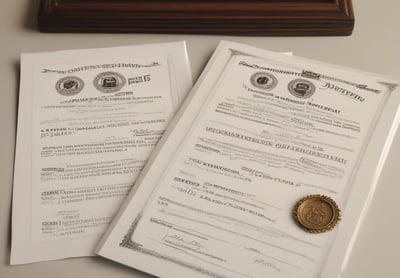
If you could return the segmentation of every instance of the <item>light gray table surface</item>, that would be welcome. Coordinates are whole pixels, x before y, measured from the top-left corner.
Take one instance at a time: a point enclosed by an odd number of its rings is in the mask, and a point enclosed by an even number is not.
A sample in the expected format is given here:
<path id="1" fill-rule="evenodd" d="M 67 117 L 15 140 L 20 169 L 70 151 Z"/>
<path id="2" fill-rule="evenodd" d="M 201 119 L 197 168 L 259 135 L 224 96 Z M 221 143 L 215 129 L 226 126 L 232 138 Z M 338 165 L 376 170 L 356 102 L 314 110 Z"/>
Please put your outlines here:
<path id="1" fill-rule="evenodd" d="M 352 67 L 383 74 L 400 80 L 400 0 L 353 0 L 356 17 L 356 25 L 352 36 L 348 37 L 243 37 L 175 35 L 97 34 L 42 34 L 37 31 L 35 18 L 37 13 L 38 0 L 0 0 L 0 119 L 1 123 L 0 136 L 0 186 L 0 278 L 33 277 L 94 277 L 98 278 L 151 277 L 147 275 L 102 258 L 80 258 L 46 262 L 17 266 L 9 266 L 9 260 L 13 171 L 16 131 L 19 81 L 19 53 L 51 51 L 66 49 L 104 47 L 186 40 L 194 79 L 198 77 L 207 60 L 221 39 L 231 40 L 275 51 L 286 52 L 292 51 L 296 55 Z M 400 132 L 398 132 L 386 163 L 373 200 L 358 237 L 343 278 L 375 278 L 379 277 L 392 278 L 400 277 L 400 189 L 400 168 Z"/>

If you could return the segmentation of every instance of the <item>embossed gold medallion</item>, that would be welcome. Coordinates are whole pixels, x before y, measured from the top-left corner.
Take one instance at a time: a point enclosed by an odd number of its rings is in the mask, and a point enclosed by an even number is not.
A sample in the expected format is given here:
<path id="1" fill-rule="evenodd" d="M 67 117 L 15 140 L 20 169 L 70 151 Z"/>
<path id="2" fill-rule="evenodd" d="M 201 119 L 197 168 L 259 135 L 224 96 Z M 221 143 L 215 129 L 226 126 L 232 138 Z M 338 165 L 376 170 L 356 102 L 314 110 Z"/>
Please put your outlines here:
<path id="1" fill-rule="evenodd" d="M 341 214 L 340 210 L 336 203 L 329 197 L 322 195 L 311 195 L 303 198 L 296 204 L 293 213 L 294 218 L 297 223 L 300 227 L 308 232 L 313 233 L 322 233 L 333 229 L 337 224 L 340 220 Z"/>

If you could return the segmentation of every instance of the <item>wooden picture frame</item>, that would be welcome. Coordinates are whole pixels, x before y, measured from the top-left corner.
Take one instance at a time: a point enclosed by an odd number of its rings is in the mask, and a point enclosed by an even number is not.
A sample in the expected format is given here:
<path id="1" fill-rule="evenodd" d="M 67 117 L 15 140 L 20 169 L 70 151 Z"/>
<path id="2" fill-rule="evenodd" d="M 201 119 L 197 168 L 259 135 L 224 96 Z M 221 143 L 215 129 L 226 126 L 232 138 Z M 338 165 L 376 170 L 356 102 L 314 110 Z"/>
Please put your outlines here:
<path id="1" fill-rule="evenodd" d="M 351 0 L 251 0 L 247 1 L 235 0 L 175 0 L 171 1 L 159 0 L 41 0 L 38 18 L 39 30 L 43 32 L 75 32 L 142 33 L 197 34 L 212 34 L 258 36 L 343 36 L 351 34 L 354 26 L 354 15 Z"/>

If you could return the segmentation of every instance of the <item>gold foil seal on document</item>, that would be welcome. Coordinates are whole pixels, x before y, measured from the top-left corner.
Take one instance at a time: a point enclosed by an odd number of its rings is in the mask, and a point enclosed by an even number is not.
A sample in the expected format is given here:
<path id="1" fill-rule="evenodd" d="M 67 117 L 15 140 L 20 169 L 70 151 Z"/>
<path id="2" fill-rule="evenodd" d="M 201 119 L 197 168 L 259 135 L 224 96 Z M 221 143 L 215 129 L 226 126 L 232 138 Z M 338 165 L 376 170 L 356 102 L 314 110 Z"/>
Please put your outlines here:
<path id="1" fill-rule="evenodd" d="M 337 224 L 340 220 L 341 214 L 340 210 L 337 204 L 329 197 L 322 195 L 310 195 L 303 198 L 297 202 L 293 211 L 293 215 L 295 220 L 300 227 L 306 231 L 312 233 L 323 233 L 332 230 Z"/>

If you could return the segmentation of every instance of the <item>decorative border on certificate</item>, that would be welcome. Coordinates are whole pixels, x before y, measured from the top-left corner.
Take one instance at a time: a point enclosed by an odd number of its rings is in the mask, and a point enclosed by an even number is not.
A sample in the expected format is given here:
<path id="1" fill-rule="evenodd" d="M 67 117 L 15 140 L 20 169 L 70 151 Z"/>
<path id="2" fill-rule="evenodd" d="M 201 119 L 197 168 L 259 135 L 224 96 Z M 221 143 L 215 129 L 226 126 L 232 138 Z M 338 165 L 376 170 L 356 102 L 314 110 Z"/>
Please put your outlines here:
<path id="1" fill-rule="evenodd" d="M 142 212 L 136 218 L 125 235 L 124 238 L 120 244 L 120 247 L 128 248 L 137 252 L 155 257 L 159 259 L 165 260 L 190 269 L 205 275 L 215 278 L 229 278 L 228 276 L 222 275 L 208 270 L 195 265 L 187 263 L 183 261 L 173 257 L 164 255 L 157 252 L 149 249 L 143 248 L 141 244 L 132 241 L 132 237 L 142 217 Z"/>
<path id="2" fill-rule="evenodd" d="M 299 77 L 316 80 L 326 80 L 326 82 L 330 81 L 334 82 L 338 82 L 352 86 L 356 87 L 356 88 L 378 94 L 382 93 L 383 91 L 371 88 L 364 84 L 357 83 L 341 79 L 336 77 L 315 72 L 304 69 L 299 69 L 298 73 L 293 70 Z M 230 48 L 231 54 L 231 58 L 242 55 L 243 56 L 252 57 L 267 60 L 264 58 L 259 56 L 253 55 L 234 49 Z M 254 68 L 273 72 L 279 70 L 275 68 L 262 68 L 257 65 L 251 65 L 244 62 L 242 65 Z M 390 91 L 394 91 L 399 84 L 384 83 L 386 82 L 378 82 L 387 87 Z M 332 88 L 338 91 L 340 91 L 340 88 Z"/>

